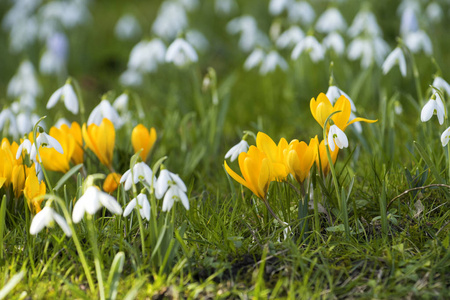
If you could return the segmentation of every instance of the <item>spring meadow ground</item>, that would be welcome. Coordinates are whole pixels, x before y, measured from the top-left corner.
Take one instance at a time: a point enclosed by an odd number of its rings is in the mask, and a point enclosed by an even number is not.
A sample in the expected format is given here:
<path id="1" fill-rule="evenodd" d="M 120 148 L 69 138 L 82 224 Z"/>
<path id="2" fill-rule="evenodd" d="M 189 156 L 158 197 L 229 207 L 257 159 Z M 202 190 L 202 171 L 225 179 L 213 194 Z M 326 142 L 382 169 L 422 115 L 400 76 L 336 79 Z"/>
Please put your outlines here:
<path id="1" fill-rule="evenodd" d="M 365 1 L 225 0 L 106 1 L 102 0 L 6 0 L 0 2 L 0 135 L 0 299 L 429 299 L 450 298 L 450 131 L 448 113 L 450 94 L 450 2 L 442 0 Z"/>

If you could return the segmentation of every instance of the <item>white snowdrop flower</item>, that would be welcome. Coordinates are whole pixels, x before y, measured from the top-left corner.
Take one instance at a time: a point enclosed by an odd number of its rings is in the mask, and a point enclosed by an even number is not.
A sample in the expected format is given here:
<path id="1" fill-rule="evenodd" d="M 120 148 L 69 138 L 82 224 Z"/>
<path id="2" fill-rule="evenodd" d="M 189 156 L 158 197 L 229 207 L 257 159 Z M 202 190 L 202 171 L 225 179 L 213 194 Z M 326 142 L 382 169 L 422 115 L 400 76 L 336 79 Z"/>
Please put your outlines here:
<path id="1" fill-rule="evenodd" d="M 163 63 L 166 53 L 166 47 L 164 43 L 159 39 L 156 38 L 150 41 L 141 41 L 133 47 L 132 51 L 131 51 L 128 63 L 128 68 L 134 70 L 138 71 L 142 73 L 150 73 L 155 72 L 159 64 Z"/>
<path id="2" fill-rule="evenodd" d="M 10 37 L 10 48 L 12 52 L 17 53 L 22 52 L 35 42 L 38 35 L 39 26 L 38 21 L 36 17 L 30 15 L 25 18 L 20 20 L 20 22 L 16 22 L 11 29 L 9 37 Z"/>
<path id="3" fill-rule="evenodd" d="M 113 105 L 113 108 L 124 113 L 128 111 L 128 105 L 129 97 L 127 93 L 123 93 L 117 97 L 114 101 L 112 107 Z"/>
<path id="4" fill-rule="evenodd" d="M 440 5 L 436 2 L 431 2 L 427 7 L 425 11 L 428 20 L 433 23 L 437 23 L 441 21 L 443 17 L 444 14 L 442 9 Z"/>
<path id="5" fill-rule="evenodd" d="M 418 22 L 416 16 L 416 10 L 413 6 L 408 6 L 403 12 L 401 16 L 400 32 L 403 36 L 409 33 L 417 31 L 419 28 Z"/>
<path id="6" fill-rule="evenodd" d="M 324 38 L 322 42 L 323 46 L 327 49 L 331 49 L 339 56 L 343 54 L 345 50 L 345 43 L 343 38 L 339 33 L 335 32 L 331 32 Z"/>
<path id="7" fill-rule="evenodd" d="M 398 64 L 401 73 L 403 77 L 406 77 L 407 71 L 406 65 L 406 61 L 402 49 L 398 47 L 392 51 L 387 57 L 382 66 L 383 74 L 387 74 L 392 68 L 394 65 Z"/>
<path id="8" fill-rule="evenodd" d="M 427 55 L 431 55 L 433 50 L 431 41 L 428 35 L 422 30 L 418 30 L 418 31 L 407 33 L 404 38 L 405 43 L 408 48 L 414 53 L 418 53 L 422 49 Z"/>
<path id="9" fill-rule="evenodd" d="M 441 142 L 443 147 L 445 147 L 448 143 L 450 139 L 450 127 L 449 127 L 442 133 L 441 138 Z"/>
<path id="10" fill-rule="evenodd" d="M 71 112 L 74 114 L 78 114 L 78 105 L 79 105 L 77 96 L 72 86 L 69 82 L 66 82 L 63 86 L 55 91 L 51 96 L 46 106 L 47 109 L 54 107 L 59 100 L 62 99 L 64 100 L 65 107 Z"/>
<path id="11" fill-rule="evenodd" d="M 426 122 L 431 119 L 431 118 L 435 112 L 436 113 L 440 125 L 442 125 L 444 121 L 445 113 L 445 107 L 439 93 L 435 92 L 433 96 L 424 106 L 421 112 L 421 120 L 422 122 Z"/>
<path id="12" fill-rule="evenodd" d="M 21 156 L 24 150 L 29 154 L 30 154 L 30 158 L 33 162 L 35 160 L 36 152 L 36 148 L 35 150 L 34 144 L 32 144 L 30 140 L 26 139 L 25 138 L 21 144 L 20 144 L 16 153 L 16 160 L 18 160 Z M 34 155 L 31 154 L 35 153 L 34 154 Z"/>
<path id="13" fill-rule="evenodd" d="M 215 11 L 217 14 L 224 15 L 228 15 L 230 14 L 238 8 L 238 6 L 236 0 L 215 0 Z"/>
<path id="14" fill-rule="evenodd" d="M 395 103 L 394 110 L 395 114 L 400 115 L 403 113 L 403 108 L 400 102 L 399 101 L 395 101 Z"/>
<path id="15" fill-rule="evenodd" d="M 242 140 L 237 144 L 235 145 L 226 153 L 225 158 L 226 159 L 230 158 L 231 163 L 232 162 L 238 158 L 239 154 L 243 152 L 247 152 L 249 148 L 247 141 L 243 140 Z"/>
<path id="16" fill-rule="evenodd" d="M 55 221 L 59 225 L 64 232 L 66 236 L 70 237 L 72 235 L 72 231 L 64 218 L 53 210 L 51 207 L 47 206 L 34 216 L 34 217 L 31 223 L 30 228 L 30 234 L 35 235 L 39 233 L 44 227 L 53 227 Z"/>
<path id="17" fill-rule="evenodd" d="M 343 131 L 338 127 L 335 125 L 331 125 L 328 134 L 327 142 L 329 146 L 331 151 L 335 151 L 335 144 L 338 148 L 342 149 L 348 147 L 348 141 L 347 137 Z"/>
<path id="18" fill-rule="evenodd" d="M 342 15 L 338 9 L 333 7 L 331 7 L 326 10 L 318 19 L 315 27 L 318 32 L 325 33 L 329 33 L 335 31 L 344 31 L 347 27 L 347 25 Z"/>
<path id="19" fill-rule="evenodd" d="M 244 69 L 246 70 L 250 70 L 261 64 L 264 59 L 265 55 L 264 51 L 262 49 L 258 48 L 256 48 L 248 57 L 244 63 Z"/>
<path id="20" fill-rule="evenodd" d="M 187 195 L 186 196 L 187 189 L 184 183 L 181 179 L 177 174 L 172 173 L 165 169 L 161 170 L 161 171 L 155 187 L 155 195 L 157 199 L 161 199 L 164 196 L 162 208 L 162 211 L 170 211 L 175 201 L 180 200 L 185 208 L 189 211 L 189 203 Z"/>
<path id="21" fill-rule="evenodd" d="M 14 76 L 10 81 L 8 85 L 7 92 L 8 96 L 15 98 L 25 94 L 28 94 L 33 96 L 37 96 L 41 93 L 41 89 L 37 79 L 35 71 L 33 65 L 30 61 L 26 60 L 21 63 L 17 72 Z"/>
<path id="22" fill-rule="evenodd" d="M 382 32 L 377 22 L 374 14 L 370 11 L 362 10 L 356 15 L 350 27 L 346 33 L 352 38 L 354 38 L 361 34 L 365 32 L 371 36 L 378 36 L 382 34 Z"/>
<path id="23" fill-rule="evenodd" d="M 379 37 L 375 37 L 373 40 L 374 58 L 378 65 L 382 65 L 387 54 L 389 53 L 390 49 L 389 45 L 387 43 L 383 38 Z"/>
<path id="24" fill-rule="evenodd" d="M 91 124 L 95 124 L 99 126 L 104 118 L 108 119 L 113 123 L 115 128 L 118 129 L 123 125 L 123 123 L 118 113 L 113 107 L 108 100 L 103 100 L 94 108 L 89 116 L 87 123 L 88 127 Z"/>
<path id="25" fill-rule="evenodd" d="M 288 12 L 288 18 L 290 22 L 295 23 L 301 22 L 301 23 L 305 25 L 309 25 L 314 21 L 315 17 L 315 12 L 311 5 L 308 2 L 304 1 L 298 1 L 300 2 L 294 1 L 296 2 L 291 2 L 287 14 Z"/>
<path id="26" fill-rule="evenodd" d="M 152 170 L 151 169 L 148 165 L 143 162 L 140 162 L 135 164 L 133 168 L 133 173 L 130 169 L 125 172 L 121 178 L 120 183 L 124 183 L 124 189 L 128 191 L 132 186 L 133 183 L 136 184 L 141 181 L 142 182 L 146 182 L 150 187 L 155 181 L 156 183 L 156 178 L 153 174 Z"/>
<path id="27" fill-rule="evenodd" d="M 86 211 L 89 215 L 93 215 L 103 206 L 107 208 L 111 213 L 120 215 L 123 212 L 121 207 L 114 197 L 106 193 L 101 191 L 95 186 L 89 186 L 86 190 L 82 196 L 77 200 L 74 206 L 72 214 L 72 218 L 74 223 L 79 223 L 82 219 Z"/>
<path id="28" fill-rule="evenodd" d="M 271 0 L 269 4 L 269 11 L 271 15 L 276 16 L 280 15 L 284 10 L 288 10 L 289 7 L 292 1 L 290 0 Z"/>
<path id="29" fill-rule="evenodd" d="M 291 55 L 291 59 L 296 60 L 303 52 L 307 52 L 313 62 L 317 62 L 324 59 L 324 52 L 325 52 L 322 46 L 317 40 L 315 37 L 310 35 L 306 37 L 297 44 L 293 50 Z"/>
<path id="30" fill-rule="evenodd" d="M 20 96 L 19 102 L 20 110 L 30 112 L 30 111 L 34 111 L 36 107 L 36 99 L 33 95 L 29 94 L 24 94 Z"/>
<path id="31" fill-rule="evenodd" d="M 295 26 L 292 26 L 280 35 L 276 41 L 276 46 L 280 49 L 284 49 L 289 47 L 293 47 L 301 41 L 305 36 L 304 32 L 300 29 L 300 27 L 293 25 Z"/>
<path id="32" fill-rule="evenodd" d="M 28 112 L 21 112 L 19 114 L 18 113 L 16 118 L 17 124 L 17 131 L 18 131 L 20 135 L 25 135 L 29 133 L 33 128 L 33 126 L 35 123 L 31 118 L 31 114 Z"/>
<path id="33" fill-rule="evenodd" d="M 202 52 L 206 51 L 209 47 L 209 43 L 205 36 L 199 31 L 197 30 L 190 30 L 185 33 L 186 41 L 199 51 Z"/>
<path id="34" fill-rule="evenodd" d="M 129 13 L 122 15 L 121 17 L 117 22 L 114 29 L 115 35 L 119 40 L 128 40 L 133 39 L 137 37 L 141 34 L 141 28 L 138 21 L 135 16 Z"/>
<path id="35" fill-rule="evenodd" d="M 67 119 L 63 118 L 59 118 L 55 124 L 54 126 L 59 129 L 60 129 L 62 125 L 67 125 L 70 129 L 71 125 L 71 124 Z"/>
<path id="36" fill-rule="evenodd" d="M 153 24 L 152 30 L 156 35 L 162 37 L 166 39 L 172 39 L 176 37 L 181 31 L 185 30 L 188 24 L 187 16 L 185 10 L 181 4 L 177 2 L 171 1 L 164 1 L 161 5 L 157 15 L 156 19 Z"/>
<path id="37" fill-rule="evenodd" d="M 37 148 L 39 149 L 39 147 L 49 148 L 53 148 L 58 152 L 61 154 L 65 154 L 64 153 L 63 149 L 60 143 L 53 137 L 42 131 L 36 139 Z"/>
<path id="38" fill-rule="evenodd" d="M 450 84 L 443 79 L 444 78 L 437 76 L 439 77 L 435 77 L 434 82 L 433 80 L 432 86 L 437 88 L 443 91 L 445 91 L 450 97 Z M 1 124 L 0 127 L 1 129 Z"/>
<path id="39" fill-rule="evenodd" d="M 181 67 L 193 62 L 197 62 L 198 58 L 197 54 L 192 45 L 187 42 L 181 38 L 177 38 L 168 48 L 165 57 L 165 61 L 170 63 L 174 63 L 176 66 Z"/>
<path id="40" fill-rule="evenodd" d="M 136 197 L 138 198 L 133 198 L 126 207 L 123 214 L 124 217 L 128 216 L 136 206 L 137 204 L 140 206 L 139 211 L 142 218 L 146 218 L 149 222 L 150 218 L 151 207 L 146 194 L 141 193 Z"/>
<path id="41" fill-rule="evenodd" d="M 129 215 L 136 206 L 138 203 L 140 207 L 139 211 L 142 218 L 146 218 L 149 222 L 150 218 L 150 205 L 148 199 L 146 195 L 141 193 L 137 197 L 137 199 L 135 198 L 132 199 L 125 209 L 123 215 L 125 217 Z"/>
<path id="42" fill-rule="evenodd" d="M 283 58 L 277 51 L 273 50 L 267 54 L 264 59 L 262 63 L 259 71 L 261 75 L 264 75 L 268 73 L 274 72 L 276 69 L 278 67 L 284 71 L 288 69 L 288 65 L 284 58 Z"/>
<path id="43" fill-rule="evenodd" d="M 0 131 L 2 131 L 5 125 L 8 125 L 8 132 L 12 137 L 17 138 L 19 135 L 19 131 L 18 133 L 17 126 L 16 117 L 12 110 L 8 108 L 4 108 L 0 113 Z"/>
<path id="44" fill-rule="evenodd" d="M 367 39 L 359 38 L 355 38 L 349 45 L 347 49 L 347 56 L 350 60 L 354 60 L 361 59 L 361 67 L 366 68 L 368 68 L 372 63 L 374 59 L 374 52 L 371 41 Z"/>
<path id="45" fill-rule="evenodd" d="M 340 96 L 344 96 L 350 101 L 351 107 L 351 111 L 356 111 L 356 107 L 353 101 L 348 94 L 343 91 L 336 86 L 334 85 L 330 85 L 326 93 L 327 98 L 330 100 L 331 104 L 335 105 L 334 104 Z"/>
<path id="46" fill-rule="evenodd" d="M 86 6 L 85 1 L 51 1 L 41 7 L 40 11 L 40 17 L 46 20 L 55 20 L 61 23 L 64 27 L 68 28 L 72 28 L 78 25 L 82 24 L 90 18 L 90 13 Z"/>
<path id="47" fill-rule="evenodd" d="M 132 69 L 129 69 L 122 73 L 119 79 L 120 83 L 125 86 L 139 86 L 142 84 L 143 80 L 142 74 L 141 73 L 137 71 Z"/>

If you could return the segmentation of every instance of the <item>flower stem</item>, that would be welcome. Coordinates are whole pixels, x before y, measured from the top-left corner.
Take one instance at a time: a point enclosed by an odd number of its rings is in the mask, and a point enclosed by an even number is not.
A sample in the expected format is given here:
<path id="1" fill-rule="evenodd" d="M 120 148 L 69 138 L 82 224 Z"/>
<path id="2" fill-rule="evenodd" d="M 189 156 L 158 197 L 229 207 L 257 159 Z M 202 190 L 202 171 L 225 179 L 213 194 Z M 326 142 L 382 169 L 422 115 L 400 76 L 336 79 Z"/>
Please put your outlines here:
<path id="1" fill-rule="evenodd" d="M 94 226 L 92 216 L 88 214 L 87 215 L 87 216 L 88 233 L 93 251 L 94 255 L 94 262 L 97 275 L 97 279 L 99 286 L 100 299 L 103 300 L 105 299 L 105 294 L 103 282 L 102 271 L 100 260 L 100 257 L 98 249 L 97 241 L 96 239 Z"/>

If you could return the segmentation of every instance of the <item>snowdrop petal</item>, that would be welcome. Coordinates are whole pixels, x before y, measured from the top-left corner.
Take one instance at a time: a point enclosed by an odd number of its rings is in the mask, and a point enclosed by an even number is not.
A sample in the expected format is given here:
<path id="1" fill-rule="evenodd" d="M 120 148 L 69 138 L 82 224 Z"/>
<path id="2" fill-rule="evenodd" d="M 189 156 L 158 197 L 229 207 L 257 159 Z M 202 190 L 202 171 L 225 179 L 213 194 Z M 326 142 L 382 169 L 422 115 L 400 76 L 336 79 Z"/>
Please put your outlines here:
<path id="1" fill-rule="evenodd" d="M 58 89 L 51 95 L 51 96 L 46 106 L 47 109 L 49 109 L 56 105 L 56 104 L 61 97 L 63 88 L 62 87 Z"/>
<path id="2" fill-rule="evenodd" d="M 161 199 L 166 192 L 169 186 L 168 181 L 169 183 L 170 178 L 169 171 L 165 169 L 163 170 L 161 170 L 160 174 L 155 186 L 155 195 L 157 199 Z"/>
<path id="3" fill-rule="evenodd" d="M 421 112 L 421 120 L 422 122 L 426 122 L 431 119 L 432 116 L 436 107 L 436 101 L 434 100 L 429 100 L 424 106 Z"/>
<path id="4" fill-rule="evenodd" d="M 182 180 L 179 176 L 180 175 L 175 174 L 171 174 L 172 179 L 175 183 L 178 188 L 182 191 L 185 192 L 187 191 L 187 189 L 184 182 Z"/>
<path id="5" fill-rule="evenodd" d="M 136 198 L 135 198 L 133 199 L 132 199 L 126 207 L 123 213 L 124 218 L 125 217 L 129 215 L 135 207 L 137 203 L 136 200 Z"/>
<path id="6" fill-rule="evenodd" d="M 78 100 L 76 94 L 74 90 L 70 84 L 65 84 L 63 88 L 64 99 L 64 103 L 67 109 L 73 113 L 73 114 L 77 114 L 78 112 Z"/>
<path id="7" fill-rule="evenodd" d="M 46 226 L 52 221 L 50 208 L 48 207 L 43 208 L 40 212 L 36 214 L 32 221 L 30 228 L 30 234 L 35 235 L 38 233 Z"/>
<path id="8" fill-rule="evenodd" d="M 449 127 L 442 133 L 441 138 L 441 142 L 443 147 L 445 147 L 448 143 L 450 139 L 450 127 Z"/>
<path id="9" fill-rule="evenodd" d="M 180 194 L 179 192 L 179 197 L 182 203 L 186 209 L 187 210 L 189 210 L 189 203 L 187 195 L 183 192 L 181 192 Z"/>
<path id="10" fill-rule="evenodd" d="M 102 205 L 106 207 L 111 213 L 118 214 L 122 214 L 122 209 L 118 202 L 117 202 L 115 198 L 106 193 L 99 191 L 98 192 L 98 199 Z"/>
<path id="11" fill-rule="evenodd" d="M 163 200 L 162 211 L 169 211 L 172 207 L 174 203 L 174 197 L 175 195 L 174 190 L 175 189 L 171 188 L 166 192 L 165 196 Z"/>
<path id="12" fill-rule="evenodd" d="M 55 212 L 53 210 L 53 214 L 52 216 L 53 218 L 56 222 L 59 225 L 66 235 L 66 236 L 70 237 L 72 234 L 72 232 L 69 226 L 64 218 Z"/>

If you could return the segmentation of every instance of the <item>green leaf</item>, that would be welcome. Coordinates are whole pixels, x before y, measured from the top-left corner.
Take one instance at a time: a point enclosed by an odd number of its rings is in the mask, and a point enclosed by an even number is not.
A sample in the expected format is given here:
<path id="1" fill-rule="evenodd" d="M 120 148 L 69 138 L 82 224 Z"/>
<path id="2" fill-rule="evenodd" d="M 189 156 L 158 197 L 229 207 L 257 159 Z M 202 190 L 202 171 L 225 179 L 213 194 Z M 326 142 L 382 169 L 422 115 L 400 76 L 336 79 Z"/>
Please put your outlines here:
<path id="1" fill-rule="evenodd" d="M 109 287 L 109 292 L 108 299 L 114 300 L 117 296 L 117 291 L 119 283 L 120 276 L 123 270 L 124 260 L 125 262 L 125 256 L 124 252 L 118 252 L 115 256 L 111 266 L 110 272 L 109 274 L 107 283 Z"/>
<path id="2" fill-rule="evenodd" d="M 25 274 L 25 271 L 23 270 L 17 274 L 14 275 L 8 282 L 0 291 L 0 300 L 5 298 L 12 290 L 23 278 Z"/>
<path id="3" fill-rule="evenodd" d="M 73 167 L 63 176 L 61 178 L 57 183 L 53 190 L 56 191 L 63 186 L 63 185 L 69 178 L 80 170 L 83 166 L 83 164 L 79 164 Z"/>

